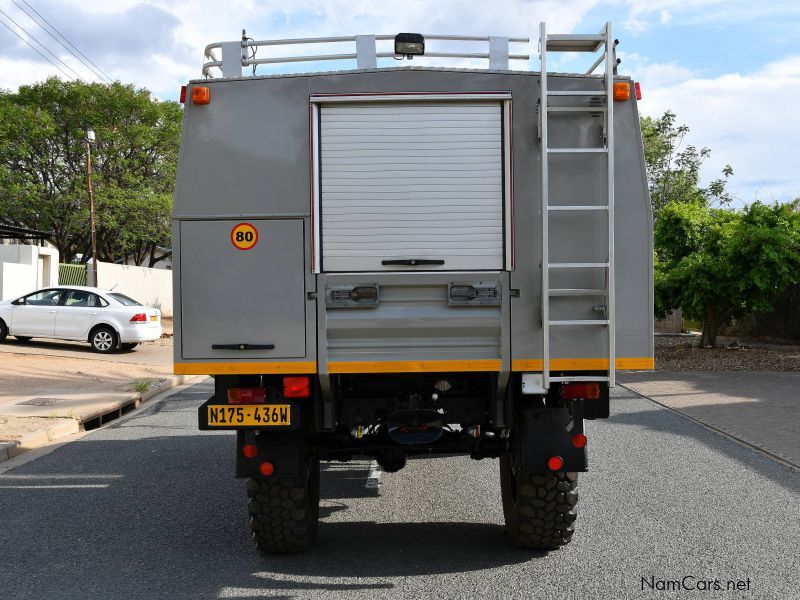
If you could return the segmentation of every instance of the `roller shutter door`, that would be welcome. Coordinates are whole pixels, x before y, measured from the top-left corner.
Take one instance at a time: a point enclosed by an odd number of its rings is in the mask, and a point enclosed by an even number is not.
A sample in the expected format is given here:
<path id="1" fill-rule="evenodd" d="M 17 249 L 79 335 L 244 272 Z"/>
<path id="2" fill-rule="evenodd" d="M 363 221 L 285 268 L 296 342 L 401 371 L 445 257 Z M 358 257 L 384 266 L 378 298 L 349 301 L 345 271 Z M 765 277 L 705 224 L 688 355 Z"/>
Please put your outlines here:
<path id="1" fill-rule="evenodd" d="M 321 245 L 324 271 L 380 271 L 404 269 L 423 270 L 486 270 L 503 268 L 503 216 L 502 111 L 500 102 L 405 103 L 341 104 L 320 107 Z M 382 262 L 418 260 L 445 261 L 440 265 L 387 265 Z"/>

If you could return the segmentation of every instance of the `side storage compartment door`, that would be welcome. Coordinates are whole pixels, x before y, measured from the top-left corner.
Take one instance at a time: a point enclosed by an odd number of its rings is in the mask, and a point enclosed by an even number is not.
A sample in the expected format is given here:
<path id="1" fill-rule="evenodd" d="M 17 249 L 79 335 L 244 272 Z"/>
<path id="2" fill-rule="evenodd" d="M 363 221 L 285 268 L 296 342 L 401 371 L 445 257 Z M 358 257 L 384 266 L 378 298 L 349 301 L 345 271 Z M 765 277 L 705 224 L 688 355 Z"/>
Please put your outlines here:
<path id="1" fill-rule="evenodd" d="M 298 219 L 285 220 L 248 220 L 246 224 L 233 220 L 185 221 L 180 224 L 182 357 L 186 359 L 235 359 L 301 358 L 306 356 L 303 221 Z M 243 232 L 237 247 L 236 232 Z"/>

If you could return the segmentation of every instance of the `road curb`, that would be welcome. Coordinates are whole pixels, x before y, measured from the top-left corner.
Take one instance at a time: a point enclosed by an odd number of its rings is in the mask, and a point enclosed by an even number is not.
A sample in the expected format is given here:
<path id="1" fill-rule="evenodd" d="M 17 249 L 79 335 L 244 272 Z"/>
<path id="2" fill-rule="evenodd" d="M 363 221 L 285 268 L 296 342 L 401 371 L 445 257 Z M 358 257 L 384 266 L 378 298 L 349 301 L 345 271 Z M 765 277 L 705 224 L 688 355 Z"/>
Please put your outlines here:
<path id="1" fill-rule="evenodd" d="M 18 440 L 0 442 L 0 463 L 15 457 L 25 452 L 57 441 L 61 438 L 78 433 L 85 428 L 85 424 L 91 421 L 99 420 L 103 423 L 108 416 L 115 418 L 121 415 L 123 410 L 130 407 L 134 408 L 173 388 L 196 379 L 204 377 L 199 375 L 179 375 L 170 377 L 167 381 L 156 384 L 153 388 L 143 393 L 135 393 L 98 412 L 67 421 L 63 421 L 51 427 L 35 431 L 23 436 Z"/>

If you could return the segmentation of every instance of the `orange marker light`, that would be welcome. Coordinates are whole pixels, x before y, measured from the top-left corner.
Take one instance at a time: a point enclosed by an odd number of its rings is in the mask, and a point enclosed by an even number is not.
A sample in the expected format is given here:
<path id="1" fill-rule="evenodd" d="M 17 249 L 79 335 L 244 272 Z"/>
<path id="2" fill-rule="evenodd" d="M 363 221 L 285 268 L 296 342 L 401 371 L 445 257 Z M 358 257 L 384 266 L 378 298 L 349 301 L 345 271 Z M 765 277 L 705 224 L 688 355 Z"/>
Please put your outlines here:
<path id="1" fill-rule="evenodd" d="M 563 459 L 559 456 L 554 456 L 549 458 L 547 464 L 548 468 L 552 471 L 560 471 L 563 467 L 564 463 Z"/>
<path id="2" fill-rule="evenodd" d="M 191 88 L 191 97 L 192 103 L 200 105 L 206 105 L 210 103 L 211 94 L 210 93 L 210 88 L 206 86 L 196 86 Z"/>
<path id="3" fill-rule="evenodd" d="M 619 83 L 614 83 L 613 88 L 613 99 L 617 101 L 625 101 L 629 99 L 631 92 L 630 88 L 630 84 L 626 82 L 621 82 Z"/>

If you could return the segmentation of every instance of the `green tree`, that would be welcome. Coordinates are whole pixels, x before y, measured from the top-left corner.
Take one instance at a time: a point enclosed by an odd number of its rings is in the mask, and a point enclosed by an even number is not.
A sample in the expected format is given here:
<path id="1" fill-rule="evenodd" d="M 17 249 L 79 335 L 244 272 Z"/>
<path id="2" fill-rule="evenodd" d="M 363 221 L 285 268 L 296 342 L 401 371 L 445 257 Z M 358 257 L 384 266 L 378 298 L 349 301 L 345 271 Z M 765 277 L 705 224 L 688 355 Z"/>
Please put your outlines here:
<path id="1" fill-rule="evenodd" d="M 658 118 L 644 117 L 640 119 L 649 189 L 655 217 L 669 202 L 692 203 L 705 203 L 715 206 L 726 206 L 732 199 L 726 188 L 727 179 L 734 174 L 732 167 L 728 164 L 723 168 L 722 177 L 714 180 L 705 188 L 700 187 L 700 173 L 703 163 L 710 157 L 711 151 L 706 147 L 698 148 L 692 145 L 683 146 L 689 128 L 685 125 L 676 125 L 676 116 L 671 111 L 667 111 Z"/>
<path id="2" fill-rule="evenodd" d="M 146 260 L 151 267 L 158 259 L 155 254 L 156 246 L 170 246 L 169 217 L 176 167 L 182 109 L 177 103 L 156 101 L 148 91 L 119 83 L 108 85 L 67 82 L 52 78 L 42 83 L 21 87 L 17 93 L 0 92 L 0 221 L 52 232 L 51 240 L 61 253 L 62 260 L 71 261 L 80 253 L 86 261 L 90 255 L 86 177 L 85 131 L 89 126 L 95 130 L 98 142 L 92 147 L 93 174 L 97 219 L 98 253 L 100 259 L 110 261 L 128 257 Z"/>
<path id="3" fill-rule="evenodd" d="M 800 282 L 800 214 L 792 206 L 776 204 L 769 206 L 756 202 L 741 211 L 712 208 L 701 202 L 671 202 L 663 208 L 655 226 L 656 259 L 654 276 L 657 312 L 662 313 L 680 307 L 689 318 L 701 320 L 703 327 L 700 345 L 715 345 L 719 330 L 733 318 L 751 312 L 765 312 L 773 307 L 776 297 L 789 286 Z"/>

